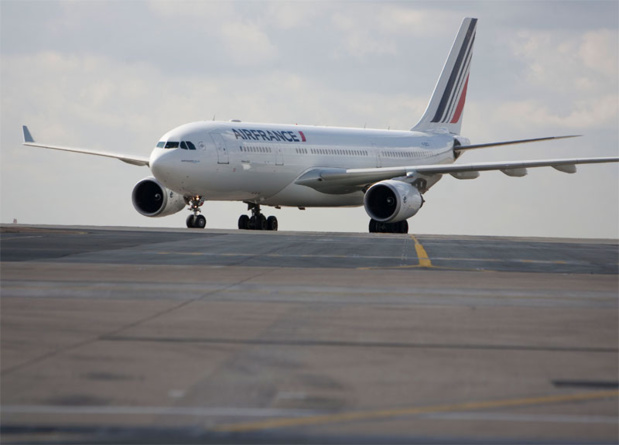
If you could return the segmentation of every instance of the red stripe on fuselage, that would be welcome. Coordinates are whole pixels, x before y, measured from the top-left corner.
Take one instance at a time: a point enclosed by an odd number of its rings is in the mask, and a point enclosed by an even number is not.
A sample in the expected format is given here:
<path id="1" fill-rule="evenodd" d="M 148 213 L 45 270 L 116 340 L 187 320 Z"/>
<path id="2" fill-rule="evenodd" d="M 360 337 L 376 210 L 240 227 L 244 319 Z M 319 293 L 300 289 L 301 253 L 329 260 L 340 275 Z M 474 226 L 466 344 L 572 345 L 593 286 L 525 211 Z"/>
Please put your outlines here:
<path id="1" fill-rule="evenodd" d="M 303 132 L 301 131 L 299 131 L 299 133 L 302 139 L 302 142 L 306 142 L 306 138 Z"/>

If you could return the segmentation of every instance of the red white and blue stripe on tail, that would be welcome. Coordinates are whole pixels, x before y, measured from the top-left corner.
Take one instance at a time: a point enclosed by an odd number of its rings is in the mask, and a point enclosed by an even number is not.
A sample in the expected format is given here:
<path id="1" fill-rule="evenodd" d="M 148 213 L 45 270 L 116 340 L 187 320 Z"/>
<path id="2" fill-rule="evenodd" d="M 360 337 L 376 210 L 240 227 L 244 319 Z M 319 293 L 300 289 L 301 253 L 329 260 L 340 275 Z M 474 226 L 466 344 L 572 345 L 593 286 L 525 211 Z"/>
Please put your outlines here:
<path id="1" fill-rule="evenodd" d="M 455 134 L 460 134 L 464 106 L 465 102 L 477 22 L 477 18 L 465 18 L 462 23 L 444 67 L 425 112 L 417 125 L 411 130 L 420 131 L 445 130 Z"/>

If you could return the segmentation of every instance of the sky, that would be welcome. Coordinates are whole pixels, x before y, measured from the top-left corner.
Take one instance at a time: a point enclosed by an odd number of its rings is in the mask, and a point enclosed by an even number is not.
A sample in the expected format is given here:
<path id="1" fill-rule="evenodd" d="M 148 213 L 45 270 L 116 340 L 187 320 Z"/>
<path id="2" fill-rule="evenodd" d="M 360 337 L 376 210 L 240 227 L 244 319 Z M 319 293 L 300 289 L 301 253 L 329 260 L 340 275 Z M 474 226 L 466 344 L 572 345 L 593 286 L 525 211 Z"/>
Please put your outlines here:
<path id="1" fill-rule="evenodd" d="M 473 143 L 576 134 L 581 138 L 472 151 L 459 158 L 463 162 L 609 156 L 619 156 L 619 1 L 434 1 L 430 2 L 348 1 L 24 1 L 0 0 L 0 222 L 5 223 L 153 227 L 184 227 L 188 211 L 162 218 L 147 218 L 134 211 L 130 191 L 151 171 L 110 159 L 22 146 L 21 126 L 27 124 L 37 142 L 112 151 L 147 156 L 162 134 L 183 123 L 213 119 L 257 122 L 409 130 L 421 117 L 463 17 L 479 18 L 462 131 Z M 529 176 L 514 179 L 499 172 L 483 172 L 478 179 L 465 181 L 446 176 L 425 195 L 426 204 L 409 222 L 411 234 L 433 234 L 605 238 L 619 238 L 619 167 L 615 164 L 580 166 L 573 176 L 549 168 L 529 170 Z M 363 208 L 327 209 L 273 209 L 265 206 L 262 213 L 278 217 L 280 230 L 366 232 L 369 219 Z M 234 228 L 247 206 L 241 202 L 206 202 L 203 209 L 209 228 Z"/>

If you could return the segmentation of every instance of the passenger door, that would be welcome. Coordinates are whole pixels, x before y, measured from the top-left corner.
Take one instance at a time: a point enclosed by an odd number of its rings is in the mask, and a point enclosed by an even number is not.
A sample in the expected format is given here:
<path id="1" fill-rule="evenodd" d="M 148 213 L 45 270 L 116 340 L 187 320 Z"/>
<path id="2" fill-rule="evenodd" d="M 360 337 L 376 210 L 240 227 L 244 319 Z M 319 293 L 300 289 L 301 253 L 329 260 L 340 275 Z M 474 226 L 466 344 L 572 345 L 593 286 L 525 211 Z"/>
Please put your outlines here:
<path id="1" fill-rule="evenodd" d="M 371 145 L 371 150 L 375 152 L 376 160 L 376 167 L 380 169 L 383 165 L 381 150 L 377 147 L 376 143 L 372 142 Z"/>
<path id="2" fill-rule="evenodd" d="M 229 154 L 226 145 L 225 141 L 221 134 L 216 133 L 212 133 L 211 136 L 215 145 L 217 153 L 218 164 L 229 164 Z"/>

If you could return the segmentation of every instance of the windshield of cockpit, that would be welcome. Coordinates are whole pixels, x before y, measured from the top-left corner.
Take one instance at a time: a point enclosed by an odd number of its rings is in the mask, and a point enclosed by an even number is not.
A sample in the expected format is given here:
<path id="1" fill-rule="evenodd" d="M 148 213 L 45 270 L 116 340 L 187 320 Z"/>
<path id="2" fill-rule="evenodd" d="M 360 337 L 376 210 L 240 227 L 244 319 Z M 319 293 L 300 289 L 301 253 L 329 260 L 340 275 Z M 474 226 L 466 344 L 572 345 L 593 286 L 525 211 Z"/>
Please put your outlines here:
<path id="1" fill-rule="evenodd" d="M 186 150 L 196 150 L 195 145 L 190 141 L 160 141 L 157 145 L 158 148 L 171 149 L 175 149 L 179 148 Z"/>

